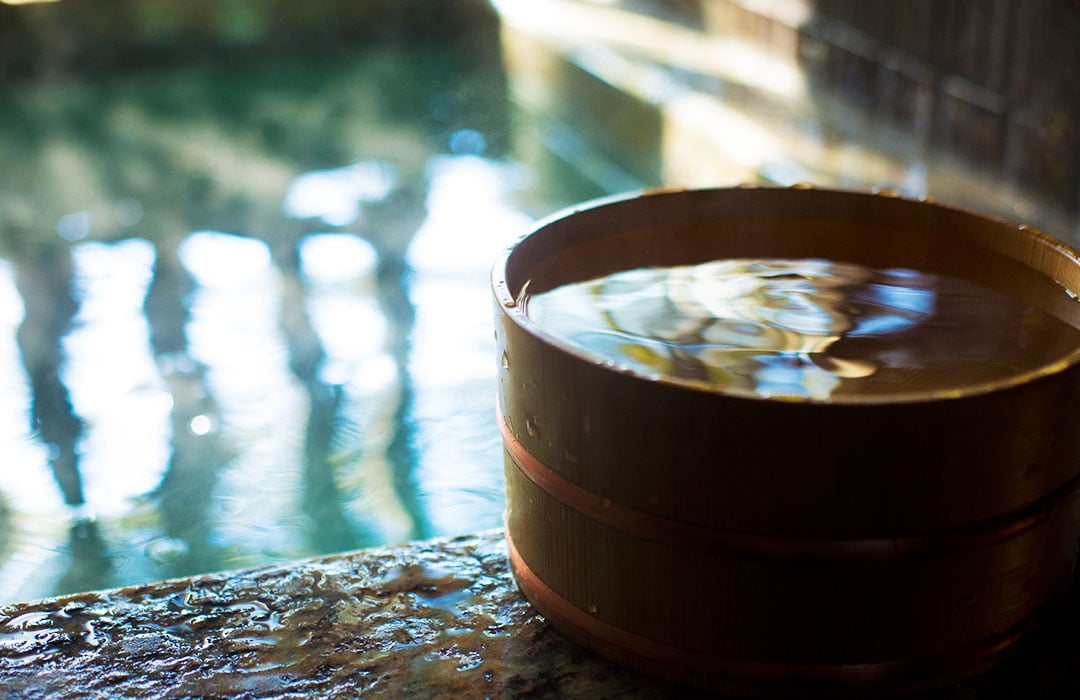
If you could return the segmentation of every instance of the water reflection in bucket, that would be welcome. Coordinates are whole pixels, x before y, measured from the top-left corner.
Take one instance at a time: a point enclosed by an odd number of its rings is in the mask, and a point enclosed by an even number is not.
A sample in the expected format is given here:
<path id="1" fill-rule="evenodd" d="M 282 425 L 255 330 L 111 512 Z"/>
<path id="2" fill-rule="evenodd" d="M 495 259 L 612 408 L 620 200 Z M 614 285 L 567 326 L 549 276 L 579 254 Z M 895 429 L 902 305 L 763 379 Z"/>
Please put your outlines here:
<path id="1" fill-rule="evenodd" d="M 885 397 L 958 390 L 1008 380 L 1063 360 L 1080 344 L 1080 331 L 1046 311 L 968 279 L 901 268 L 878 270 L 853 263 L 823 259 L 725 259 L 694 265 L 634 269 L 563 286 L 518 300 L 541 329 L 597 359 L 652 379 L 686 382 L 718 391 L 744 396 L 820 400 Z"/>

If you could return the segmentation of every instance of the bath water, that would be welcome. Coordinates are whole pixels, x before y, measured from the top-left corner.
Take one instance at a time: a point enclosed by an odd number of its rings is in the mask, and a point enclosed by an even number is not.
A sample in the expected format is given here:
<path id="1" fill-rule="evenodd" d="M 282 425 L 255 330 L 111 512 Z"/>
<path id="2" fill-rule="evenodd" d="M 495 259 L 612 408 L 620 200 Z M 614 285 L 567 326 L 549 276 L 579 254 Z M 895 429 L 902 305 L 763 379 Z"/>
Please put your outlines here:
<path id="1" fill-rule="evenodd" d="M 907 269 L 872 269 L 857 264 L 816 259 L 725 259 L 692 266 L 635 269 L 563 286 L 518 300 L 540 328 L 597 358 L 648 378 L 688 382 L 735 394 L 820 400 L 958 390 L 1025 374 L 1061 359 L 1080 346 L 1080 331 L 1044 311 L 979 284 L 959 278 Z"/>

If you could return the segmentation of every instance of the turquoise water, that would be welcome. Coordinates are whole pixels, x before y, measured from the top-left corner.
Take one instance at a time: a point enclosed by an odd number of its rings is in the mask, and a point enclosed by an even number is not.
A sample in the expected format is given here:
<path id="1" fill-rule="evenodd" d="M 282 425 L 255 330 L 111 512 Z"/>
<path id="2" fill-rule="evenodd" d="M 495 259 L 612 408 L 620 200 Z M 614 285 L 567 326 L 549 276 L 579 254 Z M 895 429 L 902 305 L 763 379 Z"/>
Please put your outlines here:
<path id="1" fill-rule="evenodd" d="M 574 26 L 521 1 L 275 3 L 117 0 L 104 3 L 0 4 L 0 532 L 0 603 L 243 566 L 499 525 L 502 508 L 501 447 L 493 424 L 495 383 L 488 273 L 494 255 L 540 216 L 592 197 L 651 186 L 725 184 L 751 180 L 885 188 L 935 196 L 1063 232 L 1075 231 L 1074 221 L 1015 187 L 954 166 L 925 133 L 901 139 L 890 125 L 824 97 L 795 64 L 786 68 L 756 51 L 711 52 L 701 32 L 639 32 L 650 9 L 580 2 L 607 20 Z"/>
<path id="2" fill-rule="evenodd" d="M 480 28 L 466 42 L 385 40 L 321 55 L 179 62 L 133 70 L 9 83 L 0 94 L 0 455 L 0 603 L 268 563 L 422 537 L 470 532 L 500 524 L 503 505 L 501 453 L 494 423 L 494 375 L 488 271 L 496 252 L 526 230 L 536 215 L 595 194 L 517 153 L 512 144 L 515 113 L 498 57 L 498 36 Z"/>

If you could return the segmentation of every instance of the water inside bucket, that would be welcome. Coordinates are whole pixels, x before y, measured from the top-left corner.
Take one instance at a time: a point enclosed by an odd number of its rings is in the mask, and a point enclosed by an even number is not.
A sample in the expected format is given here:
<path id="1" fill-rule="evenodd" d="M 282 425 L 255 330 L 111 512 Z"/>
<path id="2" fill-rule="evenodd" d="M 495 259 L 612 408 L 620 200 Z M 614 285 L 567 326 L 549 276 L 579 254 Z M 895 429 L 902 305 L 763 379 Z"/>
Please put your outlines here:
<path id="1" fill-rule="evenodd" d="M 1080 331 L 1043 310 L 976 283 L 956 277 L 903 268 L 873 269 L 852 263 L 815 259 L 726 259 L 697 265 L 634 269 L 564 286 L 520 300 L 538 326 L 597 358 L 649 378 L 703 383 L 722 391 L 747 395 L 815 399 L 957 390 L 1025 375 L 1060 360 L 1080 346 Z"/>

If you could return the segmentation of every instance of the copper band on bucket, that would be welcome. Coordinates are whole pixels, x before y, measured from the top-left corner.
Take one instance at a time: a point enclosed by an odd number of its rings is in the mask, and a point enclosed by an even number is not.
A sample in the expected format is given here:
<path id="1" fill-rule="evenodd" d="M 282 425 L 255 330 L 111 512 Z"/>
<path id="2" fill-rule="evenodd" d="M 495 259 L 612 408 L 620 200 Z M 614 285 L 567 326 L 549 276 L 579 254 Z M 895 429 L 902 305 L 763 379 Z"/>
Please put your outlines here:
<path id="1" fill-rule="evenodd" d="M 880 538 L 821 540 L 804 540 L 727 532 L 658 516 L 629 507 L 573 483 L 539 461 L 515 438 L 500 411 L 497 418 L 507 453 L 523 474 L 544 491 L 563 504 L 596 521 L 634 536 L 671 546 L 686 547 L 705 546 L 743 555 L 776 558 L 854 561 L 898 560 L 926 556 L 932 556 L 983 546 L 1015 537 L 1045 522 L 1059 509 L 1080 495 L 1080 476 L 1076 477 L 1031 506 L 1003 517 L 939 533 L 926 535 Z"/>
<path id="2" fill-rule="evenodd" d="M 992 665 L 1031 625 L 1029 619 L 1013 630 L 978 642 L 965 649 L 928 658 L 876 663 L 821 665 L 797 665 L 719 658 L 712 654 L 673 647 L 630 632 L 610 624 L 572 604 L 549 587 L 528 565 L 519 552 L 508 527 L 505 536 L 512 571 L 523 592 L 533 605 L 561 631 L 571 639 L 622 663 L 649 673 L 676 681 L 733 692 L 752 690 L 756 692 L 796 688 L 807 695 L 813 695 L 814 686 L 829 688 L 831 693 L 842 687 L 857 689 L 893 679 L 909 679 L 905 686 L 911 691 L 923 685 L 918 679 L 933 676 L 939 678 L 953 674 L 960 678 Z"/>

